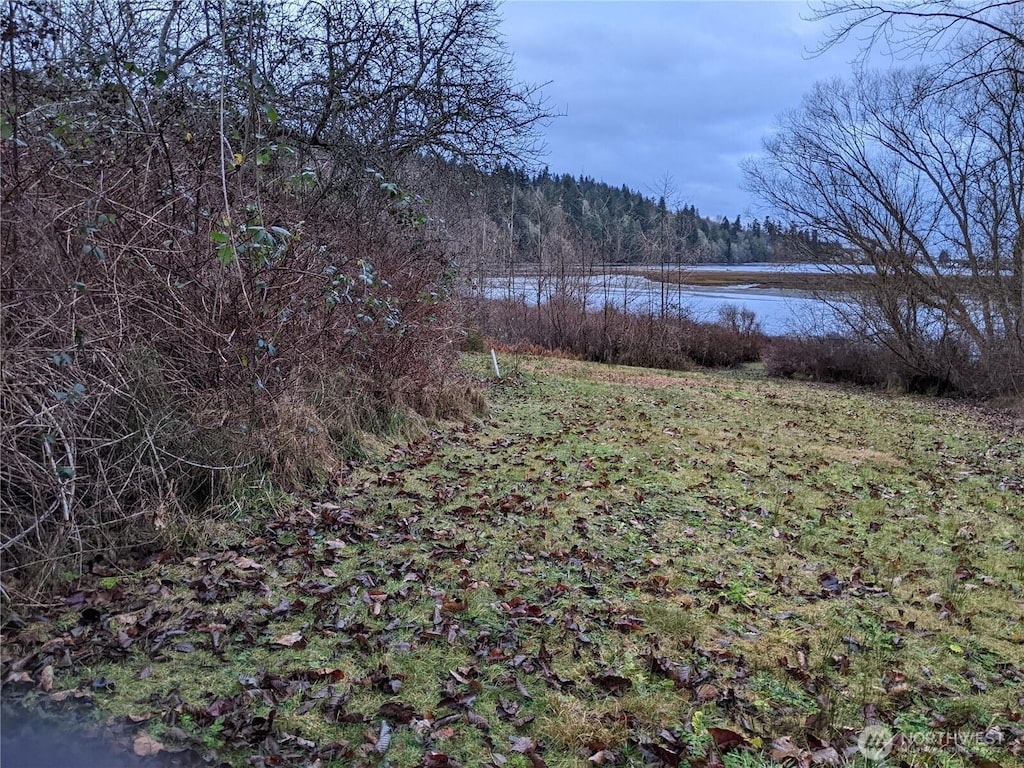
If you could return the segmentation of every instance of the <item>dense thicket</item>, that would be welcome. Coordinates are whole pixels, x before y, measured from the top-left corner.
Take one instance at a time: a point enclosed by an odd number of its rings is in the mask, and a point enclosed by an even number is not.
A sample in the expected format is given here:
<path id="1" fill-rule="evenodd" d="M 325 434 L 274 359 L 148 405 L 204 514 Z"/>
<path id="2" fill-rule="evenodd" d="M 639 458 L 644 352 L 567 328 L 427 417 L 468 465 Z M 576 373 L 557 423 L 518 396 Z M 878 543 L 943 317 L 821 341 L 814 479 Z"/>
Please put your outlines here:
<path id="1" fill-rule="evenodd" d="M 463 407 L 472 399 L 452 383 L 456 325 L 450 293 L 457 268 L 439 222 L 431 221 L 411 169 L 429 159 L 486 166 L 530 153 L 530 128 L 543 114 L 532 90 L 514 84 L 490 0 L 422 0 L 366 3 L 356 0 L 280 4 L 178 0 L 152 3 L 34 0 L 4 4 L 2 89 L 3 237 L 0 414 L 3 587 L 25 594 L 61 571 L 72 574 L 94 555 L 184 528 L 209 503 L 230 467 L 293 482 L 330 465 L 338 446 L 365 424 L 381 426 L 404 408 L 431 414 Z"/>

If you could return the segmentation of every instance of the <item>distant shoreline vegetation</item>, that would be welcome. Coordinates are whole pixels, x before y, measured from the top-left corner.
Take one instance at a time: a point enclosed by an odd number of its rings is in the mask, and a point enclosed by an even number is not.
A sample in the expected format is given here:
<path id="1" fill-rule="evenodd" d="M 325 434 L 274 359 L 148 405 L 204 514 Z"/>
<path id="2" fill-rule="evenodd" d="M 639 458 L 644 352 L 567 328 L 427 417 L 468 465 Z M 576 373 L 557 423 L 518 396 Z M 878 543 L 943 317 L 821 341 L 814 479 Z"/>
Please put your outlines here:
<path id="1" fill-rule="evenodd" d="M 743 220 L 741 216 L 716 218 L 702 215 L 693 204 L 673 204 L 670 191 L 656 198 L 623 186 L 617 187 L 587 176 L 551 173 L 547 168 L 535 175 L 506 165 L 486 174 L 467 168 L 456 169 L 474 189 L 472 212 L 444 210 L 445 221 L 472 243 L 472 253 L 464 267 L 474 269 L 549 261 L 557 253 L 564 257 L 572 253 L 579 262 L 626 264 L 653 263 L 693 264 L 706 263 L 820 262 L 851 258 L 841 245 L 824 239 L 814 228 L 802 228 L 770 218 Z"/>

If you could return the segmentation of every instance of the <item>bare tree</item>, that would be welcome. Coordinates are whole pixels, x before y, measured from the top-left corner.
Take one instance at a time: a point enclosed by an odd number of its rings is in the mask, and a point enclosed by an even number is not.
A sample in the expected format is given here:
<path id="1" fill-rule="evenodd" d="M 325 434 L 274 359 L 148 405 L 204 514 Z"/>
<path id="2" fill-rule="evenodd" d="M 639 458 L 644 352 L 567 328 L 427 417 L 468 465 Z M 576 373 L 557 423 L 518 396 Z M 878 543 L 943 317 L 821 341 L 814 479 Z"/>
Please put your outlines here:
<path id="1" fill-rule="evenodd" d="M 981 58 L 972 60 L 974 76 L 953 87 L 933 87 L 945 74 L 927 69 L 861 76 L 855 83 L 819 83 L 799 108 L 781 117 L 777 133 L 765 141 L 765 156 L 745 167 L 749 187 L 769 204 L 803 226 L 818 228 L 849 246 L 870 268 L 869 289 L 854 300 L 835 303 L 853 330 L 889 348 L 908 366 L 927 375 L 954 381 L 966 375 L 965 364 L 986 362 L 988 371 L 1024 361 L 1024 209 L 1024 106 L 1019 56 L 999 67 Z"/>
<path id="2" fill-rule="evenodd" d="M 765 202 L 802 226 L 816 228 L 847 246 L 846 253 L 834 253 L 837 271 L 852 256 L 869 266 L 866 290 L 833 304 L 855 333 L 887 348 L 909 369 L 967 390 L 1019 389 L 1024 368 L 1024 148 L 1024 9 L 1015 2 L 897 2 L 861 0 L 830 0 L 817 5 L 815 19 L 835 22 L 821 49 L 835 45 L 860 30 L 865 32 L 863 55 L 882 46 L 898 56 L 920 55 L 920 66 L 880 76 L 862 67 L 853 81 L 819 84 L 797 109 L 781 117 L 776 133 L 765 141 L 765 156 L 746 165 L 747 183 Z"/>
<path id="3" fill-rule="evenodd" d="M 976 51 L 1003 43 L 1024 48 L 1024 36 L 1021 29 L 1023 11 L 1018 0 L 1000 0 L 996 2 L 959 2 L 955 0 L 916 0 L 908 3 L 895 0 L 826 0 L 813 6 L 813 21 L 832 21 L 832 26 L 819 49 L 825 50 L 845 40 L 857 30 L 864 30 L 867 35 L 863 49 L 865 53 L 875 46 L 886 45 L 892 53 L 902 53 L 940 50 L 961 33 L 981 32 L 981 36 L 975 38 L 977 45 Z"/>
<path id="4" fill-rule="evenodd" d="M 862 44 L 859 64 L 864 68 L 871 52 L 883 52 L 897 59 L 929 61 L 942 76 L 934 78 L 929 85 L 934 88 L 948 88 L 966 80 L 997 73 L 1006 67 L 1012 74 L 1021 72 L 1020 51 L 1024 50 L 1024 5 L 1014 0 L 983 1 L 935 0 L 914 0 L 910 2 L 895 0 L 823 0 L 815 6 L 811 21 L 831 21 L 831 26 L 818 50 L 822 52 L 858 33 Z M 978 67 L 978 61 L 985 61 L 985 67 Z"/>

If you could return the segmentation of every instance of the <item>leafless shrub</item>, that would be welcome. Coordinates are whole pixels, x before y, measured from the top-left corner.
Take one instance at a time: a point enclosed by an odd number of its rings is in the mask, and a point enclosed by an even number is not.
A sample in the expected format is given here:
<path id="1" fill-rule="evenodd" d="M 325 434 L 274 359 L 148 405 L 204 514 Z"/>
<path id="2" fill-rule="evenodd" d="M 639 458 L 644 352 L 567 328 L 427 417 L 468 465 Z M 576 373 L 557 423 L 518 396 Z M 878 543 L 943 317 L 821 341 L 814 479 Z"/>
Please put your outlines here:
<path id="1" fill-rule="evenodd" d="M 215 106 L 168 107 L 167 122 L 188 120 L 189 131 L 169 132 L 159 123 L 124 130 L 121 108 L 88 93 L 79 103 L 49 103 L 56 95 L 41 85 L 18 94 L 24 111 L 16 136 L 2 139 L 3 234 L 0 407 L 0 504 L 3 589 L 14 599 L 32 599 L 61 578 L 76 575 L 89 560 L 167 541 L 167 527 L 206 516 L 226 485 L 243 472 L 260 472 L 294 485 L 329 467 L 363 429 L 385 428 L 402 408 L 443 416 L 480 406 L 478 399 L 453 372 L 458 325 L 447 297 L 454 267 L 417 209 L 417 198 L 376 173 L 331 186 L 331 157 L 287 151 L 283 144 L 267 145 L 246 157 L 223 156 Z M 24 103 L 30 96 L 44 105 L 35 111 Z"/>
<path id="2" fill-rule="evenodd" d="M 548 350 L 555 350 L 592 361 L 676 370 L 687 370 L 699 365 L 710 367 L 728 367 L 758 360 L 764 337 L 752 315 L 729 316 L 719 323 L 699 323 L 685 317 L 627 313 L 610 307 L 597 311 L 586 311 L 581 304 L 564 303 L 556 312 L 546 305 L 538 307 L 515 301 L 488 300 L 480 303 L 473 316 L 476 326 L 489 336 L 511 345 L 530 344 Z"/>
<path id="3" fill-rule="evenodd" d="M 764 347 L 762 357 L 767 375 L 784 378 L 803 378 L 827 382 L 843 382 L 861 385 L 885 385 L 890 374 L 887 362 L 876 348 L 841 337 L 779 337 L 770 340 Z"/>
<path id="4" fill-rule="evenodd" d="M 984 356 L 973 355 L 969 344 L 949 338 L 934 340 L 918 346 L 911 360 L 878 344 L 841 337 L 782 337 L 771 339 L 764 347 L 762 357 L 767 375 L 785 378 L 798 378 L 894 389 L 912 393 L 979 398 L 990 398 L 1006 392 L 1020 391 L 1022 366 L 1011 349 L 1003 350 L 1002 357 L 995 353 Z"/>

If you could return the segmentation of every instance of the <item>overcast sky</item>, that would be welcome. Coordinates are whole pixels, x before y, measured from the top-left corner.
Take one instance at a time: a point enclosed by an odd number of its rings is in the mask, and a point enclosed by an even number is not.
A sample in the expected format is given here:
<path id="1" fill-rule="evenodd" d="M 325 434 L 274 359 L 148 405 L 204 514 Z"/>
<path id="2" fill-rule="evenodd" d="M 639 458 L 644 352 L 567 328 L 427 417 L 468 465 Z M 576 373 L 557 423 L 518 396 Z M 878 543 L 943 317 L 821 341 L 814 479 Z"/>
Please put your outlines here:
<path id="1" fill-rule="evenodd" d="M 662 0 L 657 2 L 578 0 L 508 0 L 501 6 L 504 33 L 521 82 L 550 84 L 543 89 L 552 110 L 562 113 L 542 134 L 548 150 L 545 160 L 553 173 L 582 174 L 658 197 L 667 174 L 675 188 L 675 204 L 693 204 L 706 216 L 763 214 L 743 188 L 739 160 L 758 152 L 778 113 L 797 106 L 814 81 L 850 74 L 857 49 L 854 43 L 813 58 L 810 54 L 827 30 L 824 24 L 802 20 L 811 14 L 807 2 Z"/>

